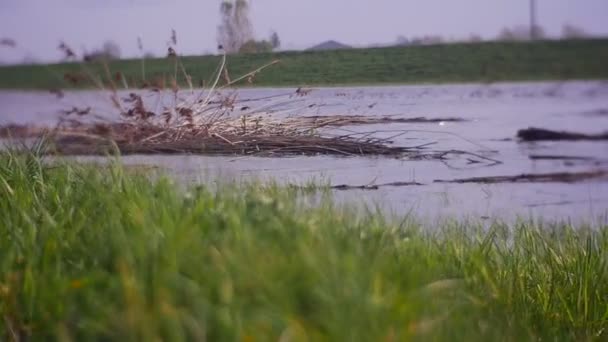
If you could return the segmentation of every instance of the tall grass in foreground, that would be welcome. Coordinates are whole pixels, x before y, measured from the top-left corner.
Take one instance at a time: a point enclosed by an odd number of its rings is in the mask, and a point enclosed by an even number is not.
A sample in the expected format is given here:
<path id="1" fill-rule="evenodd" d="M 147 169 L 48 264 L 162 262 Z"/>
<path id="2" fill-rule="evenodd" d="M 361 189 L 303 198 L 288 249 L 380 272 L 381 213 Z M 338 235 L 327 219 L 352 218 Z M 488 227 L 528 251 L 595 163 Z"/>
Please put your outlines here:
<path id="1" fill-rule="evenodd" d="M 0 340 L 197 340 L 286 341 L 351 340 L 374 341 L 422 340 L 605 340 L 608 336 L 608 226 L 594 230 L 563 225 L 547 227 L 526 224 L 510 227 L 498 225 L 487 231 L 454 223 L 429 233 L 413 223 L 392 224 L 373 214 L 354 220 L 347 209 L 339 209 L 328 200 L 309 208 L 296 199 L 297 190 L 258 185 L 224 188 L 215 193 L 200 187 L 178 192 L 169 179 L 151 180 L 115 165 L 101 170 L 91 166 L 46 164 L 34 155 L 4 154 L 0 156 Z"/>

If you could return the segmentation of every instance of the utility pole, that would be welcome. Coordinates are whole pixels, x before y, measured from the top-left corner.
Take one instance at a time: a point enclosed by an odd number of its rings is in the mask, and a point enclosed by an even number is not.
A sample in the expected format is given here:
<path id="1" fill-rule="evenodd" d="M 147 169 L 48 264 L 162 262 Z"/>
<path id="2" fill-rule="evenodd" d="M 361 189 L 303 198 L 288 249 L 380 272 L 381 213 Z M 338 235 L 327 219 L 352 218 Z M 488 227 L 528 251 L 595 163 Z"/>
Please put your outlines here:
<path id="1" fill-rule="evenodd" d="M 537 38 L 536 35 L 537 31 L 536 16 L 536 0 L 530 0 L 530 40 L 534 40 Z"/>

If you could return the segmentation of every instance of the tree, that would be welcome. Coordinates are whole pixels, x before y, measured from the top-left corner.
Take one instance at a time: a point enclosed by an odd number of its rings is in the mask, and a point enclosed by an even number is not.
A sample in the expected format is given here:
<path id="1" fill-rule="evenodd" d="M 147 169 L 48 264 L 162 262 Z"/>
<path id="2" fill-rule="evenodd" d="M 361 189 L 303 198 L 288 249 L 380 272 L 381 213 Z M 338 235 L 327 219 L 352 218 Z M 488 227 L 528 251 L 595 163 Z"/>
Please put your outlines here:
<path id="1" fill-rule="evenodd" d="M 121 54 L 120 46 L 116 42 L 108 40 L 103 44 L 101 49 L 97 49 L 90 53 L 84 53 L 83 56 L 84 61 L 91 62 L 100 60 L 104 60 L 119 59 Z"/>
<path id="2" fill-rule="evenodd" d="M 253 40 L 253 31 L 251 22 L 249 18 L 249 4 L 247 0 L 223 0 L 220 6 L 220 11 L 221 21 L 218 30 L 217 40 L 219 45 L 228 53 L 237 53 L 245 43 Z"/>
<path id="3" fill-rule="evenodd" d="M 587 32 L 586 32 L 581 28 L 573 25 L 567 24 L 563 26 L 562 31 L 562 38 L 567 39 L 583 39 L 588 37 L 589 36 Z"/>
<path id="4" fill-rule="evenodd" d="M 516 41 L 521 36 L 516 35 L 516 34 L 512 29 L 508 28 L 503 28 L 500 32 L 497 37 L 497 40 L 502 41 Z"/>
<path id="5" fill-rule="evenodd" d="M 546 39 L 547 37 L 547 35 L 543 27 L 539 25 L 535 25 L 532 29 L 531 31 L 533 35 L 531 38 L 532 39 Z"/>
<path id="6" fill-rule="evenodd" d="M 446 41 L 441 36 L 437 35 L 424 35 L 426 36 L 417 37 L 413 37 L 410 41 L 410 45 L 435 45 L 442 44 Z"/>
<path id="7" fill-rule="evenodd" d="M 223 1 L 220 6 L 221 23 L 218 27 L 218 31 L 217 35 L 218 45 L 226 51 L 229 52 L 233 52 L 235 44 L 234 40 L 234 36 L 232 20 L 233 4 L 229 1 Z"/>
<path id="8" fill-rule="evenodd" d="M 530 35 L 531 31 L 528 27 L 522 26 L 517 26 L 512 28 L 503 28 L 499 34 L 496 40 L 503 41 L 526 41 L 531 39 Z M 533 30 L 534 39 L 542 39 L 546 37 L 545 31 L 542 27 L 537 25 Z"/>
<path id="9" fill-rule="evenodd" d="M 273 31 L 270 37 L 270 43 L 272 47 L 273 50 L 280 48 L 281 44 L 281 42 L 277 32 L 275 31 Z"/>
<path id="10" fill-rule="evenodd" d="M 104 44 L 103 43 L 102 52 L 104 56 L 110 59 L 119 59 L 121 55 L 121 51 L 120 47 L 116 42 L 107 40 Z"/>
<path id="11" fill-rule="evenodd" d="M 280 47 L 281 43 L 277 32 L 273 32 L 268 40 L 255 40 L 252 25 L 250 18 L 250 6 L 248 0 L 223 0 L 220 6 L 220 24 L 218 27 L 217 37 L 218 47 L 229 54 L 240 53 L 253 53 L 270 52 Z"/>
<path id="12" fill-rule="evenodd" d="M 241 46 L 239 50 L 240 53 L 265 53 L 272 52 L 273 50 L 273 45 L 271 42 L 264 40 L 258 41 L 254 40 L 250 40 Z"/>
<path id="13" fill-rule="evenodd" d="M 476 34 L 471 34 L 467 40 L 469 42 L 475 43 L 482 42 L 483 40 L 483 39 L 480 35 Z"/>
<path id="14" fill-rule="evenodd" d="M 15 48 L 17 45 L 16 41 L 12 39 L 8 38 L 4 38 L 0 39 L 0 46 L 4 46 L 12 48 Z"/>
<path id="15" fill-rule="evenodd" d="M 411 44 L 410 40 L 405 36 L 401 35 L 399 35 L 396 40 L 396 45 L 404 46 L 409 45 Z"/>

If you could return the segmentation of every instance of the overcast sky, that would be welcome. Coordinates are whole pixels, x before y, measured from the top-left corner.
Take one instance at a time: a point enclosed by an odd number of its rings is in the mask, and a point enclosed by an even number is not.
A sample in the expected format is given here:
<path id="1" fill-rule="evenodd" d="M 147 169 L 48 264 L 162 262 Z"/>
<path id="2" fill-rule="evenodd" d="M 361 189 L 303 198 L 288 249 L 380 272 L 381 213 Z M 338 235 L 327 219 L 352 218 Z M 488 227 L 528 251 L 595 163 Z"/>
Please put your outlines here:
<path id="1" fill-rule="evenodd" d="M 219 0 L 0 0 L 0 38 L 12 38 L 18 42 L 20 49 L 9 49 L 0 45 L 0 62 L 19 61 L 26 57 L 41 60 L 57 60 L 60 55 L 57 49 L 58 41 L 64 40 L 80 53 L 84 49 L 90 50 L 100 46 L 107 40 L 114 40 L 120 45 L 124 56 L 137 55 L 137 37 L 142 36 L 146 51 L 164 55 L 172 27 L 177 31 L 179 52 L 183 54 L 198 54 L 215 51 Z M 394 41 L 399 34 L 409 37 L 436 33 L 447 38 L 463 38 L 475 33 L 487 38 L 496 36 L 501 28 L 528 24 L 528 0 L 252 0 L 252 19 L 257 37 L 267 37 L 272 29 L 278 32 L 284 47 L 289 49 L 304 48 L 332 38 L 356 46 Z M 569 23 L 582 27 L 590 33 L 608 35 L 608 0 L 537 0 L 540 24 L 551 34 L 558 35 L 563 25 Z"/>

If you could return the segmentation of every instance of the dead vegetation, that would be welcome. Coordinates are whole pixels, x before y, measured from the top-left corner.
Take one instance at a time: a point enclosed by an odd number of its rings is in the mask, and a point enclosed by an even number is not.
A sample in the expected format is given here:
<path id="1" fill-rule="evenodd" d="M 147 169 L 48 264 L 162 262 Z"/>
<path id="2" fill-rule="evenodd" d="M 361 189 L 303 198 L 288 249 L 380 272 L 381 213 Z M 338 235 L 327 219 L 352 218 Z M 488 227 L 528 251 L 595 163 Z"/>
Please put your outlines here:
<path id="1" fill-rule="evenodd" d="M 511 176 L 500 176 L 478 177 L 460 179 L 450 180 L 435 180 L 434 183 L 456 183 L 460 184 L 469 183 L 492 184 L 505 183 L 571 183 L 599 179 L 604 180 L 608 179 L 608 171 L 604 170 L 598 170 L 596 171 L 574 172 L 563 172 L 539 174 L 523 174 Z"/>
<path id="2" fill-rule="evenodd" d="M 544 174 L 524 174 L 509 176 L 495 176 L 477 177 L 447 180 L 434 180 L 433 183 L 470 184 L 470 183 L 479 184 L 526 183 L 573 183 L 594 180 L 608 180 L 608 170 L 595 170 L 597 171 L 573 172 L 546 173 Z M 387 187 L 399 187 L 422 186 L 427 184 L 412 181 L 397 181 L 393 182 L 379 184 L 373 183 L 361 185 L 354 185 L 344 184 L 327 186 L 332 190 L 376 190 Z M 290 185 L 290 187 L 298 189 L 309 189 L 311 186 L 306 186 Z"/>
<path id="3" fill-rule="evenodd" d="M 357 139 L 346 137 L 328 137 L 291 131 L 286 135 L 275 132 L 254 132 L 249 134 L 228 128 L 220 134 L 218 129 L 207 128 L 186 130 L 160 129 L 154 126 L 117 125 L 88 127 L 83 130 L 53 132 L 55 152 L 66 155 L 78 155 L 105 154 L 117 152 L 124 154 L 172 154 L 191 153 L 213 155 L 258 155 L 262 156 L 279 155 L 317 155 L 321 154 L 351 156 L 356 155 L 374 155 L 397 156 L 416 151 L 407 148 L 392 146 L 369 139 Z"/>
<path id="4" fill-rule="evenodd" d="M 371 125 L 380 124 L 403 123 L 430 123 L 453 122 L 466 122 L 467 120 L 455 117 L 441 118 L 432 118 L 420 117 L 406 118 L 390 116 L 374 116 L 352 115 L 341 115 L 337 116 L 306 116 L 298 118 L 298 120 L 304 120 L 315 124 L 319 127 L 335 127 L 355 125 Z"/>
<path id="5" fill-rule="evenodd" d="M 321 128 L 400 120 L 388 117 L 334 116 L 323 117 L 311 116 L 280 117 L 264 111 L 243 106 L 237 99 L 236 95 L 218 96 L 211 99 L 197 101 L 194 105 L 179 104 L 158 114 L 146 107 L 140 94 L 131 93 L 126 97 L 113 96 L 117 108 L 121 108 L 120 122 L 105 122 L 100 120 L 89 122 L 82 119 L 94 116 L 91 107 L 81 108 L 76 107 L 63 111 L 58 125 L 52 128 L 29 125 L 9 125 L 0 128 L 0 138 L 36 138 L 44 136 L 53 144 L 49 152 L 67 155 L 100 155 L 116 153 L 127 154 L 167 154 L 190 153 L 214 155 L 230 155 L 235 154 L 268 156 L 275 155 L 339 155 L 344 156 L 367 155 L 420 158 L 425 145 L 406 147 L 393 146 L 391 140 L 375 138 L 371 132 L 339 135 L 322 133 Z"/>
<path id="6" fill-rule="evenodd" d="M 568 161 L 589 161 L 594 162 L 598 161 L 597 159 L 592 157 L 578 156 L 555 155 L 530 155 L 529 158 L 531 160 L 547 160 Z"/>
<path id="7" fill-rule="evenodd" d="M 111 106 L 119 115 L 119 119 L 110 121 L 99 116 L 92 107 L 72 107 L 61 112 L 58 124 L 52 127 L 9 125 L 0 128 L 0 138 L 30 138 L 47 137 L 52 147 L 49 152 L 68 155 L 100 155 L 117 152 L 122 154 L 189 153 L 216 155 L 316 155 L 321 154 L 347 156 L 362 155 L 443 159 L 448 155 L 423 151 L 429 144 L 410 147 L 394 146 L 390 139 L 375 138 L 373 132 L 336 135 L 324 130 L 342 126 L 399 123 L 435 123 L 445 121 L 457 122 L 465 120 L 457 118 L 401 118 L 389 116 L 378 117 L 355 115 L 310 116 L 286 115 L 294 110 L 279 111 L 273 110 L 277 105 L 288 106 L 309 95 L 312 89 L 299 88 L 292 93 L 258 99 L 239 99 L 237 92 L 228 89 L 239 82 L 254 83 L 256 75 L 280 61 L 274 60 L 239 77 L 231 77 L 226 66 L 226 54 L 222 58 L 218 68 L 209 81 L 207 89 L 195 90 L 190 76 L 182 64 L 178 53 L 176 32 L 171 31 L 167 61 L 171 72 L 159 79 L 146 77 L 145 62 L 142 54 L 142 80 L 129 79 L 119 72 L 112 72 L 107 61 L 103 59 L 95 62 L 101 63 L 101 75 L 93 72 L 89 63 L 79 63 L 81 70 L 66 73 L 59 81 L 72 85 L 84 83 L 92 84 L 108 95 Z M 69 45 L 63 42 L 58 46 L 67 61 L 82 60 Z M 59 87 L 50 91 L 59 98 L 65 96 Z M 187 84 L 187 89 L 180 88 L 180 84 Z M 137 43 L 143 53 L 141 40 Z"/>
<path id="8" fill-rule="evenodd" d="M 353 190 L 362 190 L 369 191 L 378 190 L 384 187 L 400 187 L 417 186 L 421 186 L 426 185 L 421 183 L 413 181 L 397 181 L 387 183 L 377 184 L 373 183 L 360 185 L 354 185 L 344 184 L 324 186 L 309 185 L 305 185 L 289 184 L 288 186 L 293 189 L 300 190 L 319 190 L 326 189 L 342 191 Z"/>
<path id="9" fill-rule="evenodd" d="M 608 180 L 608 171 L 604 170 L 599 170 L 595 171 L 570 173 L 566 172 L 541 174 L 523 174 L 511 176 L 498 176 L 478 177 L 448 180 L 434 180 L 433 183 L 441 183 L 464 184 L 470 183 L 481 184 L 521 183 L 573 183 L 594 180 Z M 379 184 L 373 183 L 358 185 L 343 184 L 324 187 L 321 186 L 317 187 L 313 186 L 312 189 L 318 189 L 327 188 L 333 190 L 361 190 L 372 191 L 387 187 L 400 187 L 423 186 L 427 184 L 414 181 L 394 181 L 396 182 L 383 183 Z M 311 185 L 302 186 L 291 184 L 289 187 L 300 190 L 311 190 Z"/>
<path id="10" fill-rule="evenodd" d="M 572 132 L 551 130 L 531 127 L 532 128 L 523 129 L 518 131 L 517 136 L 520 140 L 528 142 L 533 141 L 579 141 L 586 140 L 591 141 L 604 140 L 608 140 L 608 132 L 600 134 L 587 134 Z"/>
<path id="11" fill-rule="evenodd" d="M 397 181 L 393 182 L 378 184 L 356 185 L 350 185 L 344 184 L 331 186 L 330 188 L 334 190 L 377 190 L 383 187 L 398 187 L 417 186 L 421 186 L 425 184 L 413 181 Z"/>

